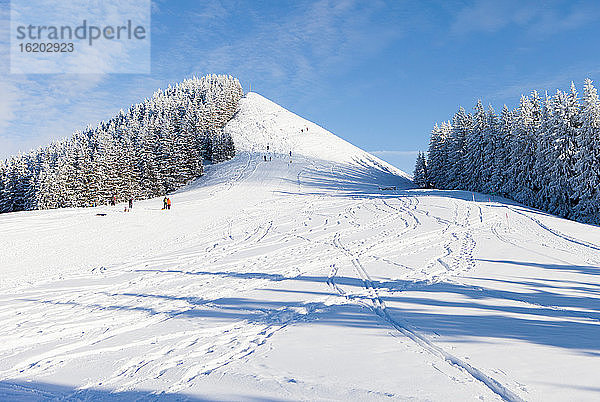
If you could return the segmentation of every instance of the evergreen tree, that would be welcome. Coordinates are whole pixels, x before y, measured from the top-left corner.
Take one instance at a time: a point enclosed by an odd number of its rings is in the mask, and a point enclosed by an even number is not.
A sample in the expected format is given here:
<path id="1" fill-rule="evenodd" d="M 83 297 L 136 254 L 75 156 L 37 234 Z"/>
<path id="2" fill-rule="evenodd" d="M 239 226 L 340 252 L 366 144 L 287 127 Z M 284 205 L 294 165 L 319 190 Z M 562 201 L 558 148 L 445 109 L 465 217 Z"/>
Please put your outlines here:
<path id="1" fill-rule="evenodd" d="M 516 201 L 526 203 L 534 198 L 533 184 L 535 153 L 536 149 L 535 136 L 537 129 L 536 125 L 538 121 L 537 114 L 539 111 L 539 98 L 534 90 L 532 99 L 523 96 L 521 100 L 515 120 L 514 133 L 512 139 L 509 159 L 510 161 L 510 166 L 509 170 L 512 184 L 508 192 Z"/>
<path id="2" fill-rule="evenodd" d="M 578 103 L 576 90 L 572 87 L 571 93 L 567 94 L 558 90 L 552 101 L 553 109 L 551 121 L 551 137 L 552 146 L 547 170 L 549 195 L 545 209 L 562 217 L 569 217 L 574 203 L 572 181 L 575 175 L 575 148 L 576 132 L 578 124 L 577 115 Z"/>
<path id="3" fill-rule="evenodd" d="M 482 176 L 485 142 L 486 140 L 485 135 L 487 135 L 489 130 L 488 123 L 488 117 L 482 104 L 481 100 L 478 100 L 473 117 L 472 123 L 468 130 L 465 142 L 464 157 L 464 167 L 469 170 L 469 174 L 464 177 L 463 188 L 473 191 L 481 191 L 483 180 Z"/>
<path id="4" fill-rule="evenodd" d="M 431 134 L 428 151 L 427 162 L 429 166 L 429 174 L 432 185 L 438 188 L 444 188 L 445 184 L 442 178 L 442 173 L 446 168 L 447 163 L 445 159 L 447 158 L 446 147 L 440 126 L 436 123 L 433 128 Z"/>
<path id="5" fill-rule="evenodd" d="M 483 142 L 481 147 L 483 155 L 481 161 L 482 164 L 480 178 L 481 182 L 479 187 L 479 191 L 490 193 L 496 193 L 498 189 L 496 173 L 496 153 L 499 153 L 502 146 L 500 139 L 498 116 L 495 113 L 491 105 L 490 105 L 486 114 L 486 122 L 482 137 Z"/>
<path id="6" fill-rule="evenodd" d="M 449 148 L 448 155 L 447 187 L 453 189 L 465 188 L 469 176 L 472 172 L 473 166 L 468 166 L 465 156 L 467 143 L 466 142 L 467 137 L 471 131 L 473 119 L 471 115 L 466 113 L 462 106 L 458 112 L 454 115 L 448 139 Z"/>
<path id="7" fill-rule="evenodd" d="M 574 182 L 574 190 L 579 202 L 576 207 L 574 217 L 587 222 L 600 223 L 600 103 L 597 92 L 590 79 L 586 79 L 584 87 L 583 103 L 581 113 L 581 127 L 577 134 L 576 144 L 578 149 L 576 160 L 576 174 Z"/>
<path id="8" fill-rule="evenodd" d="M 413 176 L 413 181 L 416 186 L 420 188 L 429 188 L 430 186 L 428 175 L 428 172 L 426 160 L 424 153 L 419 152 L 417 158 Z"/>
<path id="9" fill-rule="evenodd" d="M 539 135 L 537 136 L 536 151 L 536 156 L 534 164 L 535 173 L 534 180 L 536 192 L 536 198 L 531 201 L 531 205 L 540 208 L 548 208 L 550 201 L 554 195 L 553 194 L 550 171 L 552 170 L 554 164 L 555 150 L 556 146 L 555 143 L 553 121 L 553 100 L 546 94 L 542 109 L 542 121 Z"/>

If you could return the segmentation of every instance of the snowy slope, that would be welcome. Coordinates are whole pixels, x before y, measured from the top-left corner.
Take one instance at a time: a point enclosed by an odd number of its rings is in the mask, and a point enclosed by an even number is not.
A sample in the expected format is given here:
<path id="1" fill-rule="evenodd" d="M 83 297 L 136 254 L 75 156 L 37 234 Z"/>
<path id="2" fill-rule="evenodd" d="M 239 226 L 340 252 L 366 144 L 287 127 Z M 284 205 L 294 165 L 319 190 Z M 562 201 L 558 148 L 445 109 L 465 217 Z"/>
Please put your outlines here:
<path id="1" fill-rule="evenodd" d="M 407 174 L 384 161 L 352 145 L 317 125 L 298 116 L 256 93 L 250 93 L 240 100 L 240 109 L 235 119 L 228 123 L 225 130 L 231 134 L 234 140 L 237 150 L 249 152 L 264 152 L 269 145 L 269 151 L 287 156 L 292 150 L 294 155 L 301 155 L 313 159 L 346 164 L 361 161 L 368 166 L 372 166 L 405 178 L 410 179 Z M 403 187 L 410 186 L 405 181 Z"/>
<path id="2" fill-rule="evenodd" d="M 600 228 L 559 219 L 500 199 L 457 191 L 412 190 L 405 174 L 256 94 L 248 94 L 226 129 L 232 134 L 239 152 L 233 160 L 207 168 L 207 175 L 173 195 L 173 211 L 160 211 L 161 199 L 138 202 L 131 213 L 122 212 L 124 206 L 32 212 L 0 215 L 0 339 L 0 400 L 106 399 L 111 400 L 153 399 L 294 400 L 302 399 L 387 400 L 595 400 L 599 399 L 600 343 Z M 396 185 L 397 191 L 379 189 Z"/>

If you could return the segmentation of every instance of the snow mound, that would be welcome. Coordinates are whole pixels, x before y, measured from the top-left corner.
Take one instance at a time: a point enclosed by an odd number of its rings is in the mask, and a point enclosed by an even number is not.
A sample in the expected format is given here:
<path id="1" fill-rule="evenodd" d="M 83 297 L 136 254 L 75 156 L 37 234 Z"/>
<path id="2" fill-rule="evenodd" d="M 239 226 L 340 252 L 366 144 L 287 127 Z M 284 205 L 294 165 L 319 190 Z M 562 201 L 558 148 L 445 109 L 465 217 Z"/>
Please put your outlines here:
<path id="1" fill-rule="evenodd" d="M 240 101 L 239 110 L 232 120 L 225 126 L 225 132 L 231 134 L 238 152 L 265 152 L 268 146 L 270 152 L 287 155 L 291 151 L 293 155 L 299 155 L 314 159 L 345 164 L 359 164 L 377 169 L 406 179 L 404 184 L 412 187 L 409 175 L 397 168 L 349 143 L 314 123 L 307 120 L 289 111 L 275 103 L 256 93 L 251 92 L 245 95 Z"/>

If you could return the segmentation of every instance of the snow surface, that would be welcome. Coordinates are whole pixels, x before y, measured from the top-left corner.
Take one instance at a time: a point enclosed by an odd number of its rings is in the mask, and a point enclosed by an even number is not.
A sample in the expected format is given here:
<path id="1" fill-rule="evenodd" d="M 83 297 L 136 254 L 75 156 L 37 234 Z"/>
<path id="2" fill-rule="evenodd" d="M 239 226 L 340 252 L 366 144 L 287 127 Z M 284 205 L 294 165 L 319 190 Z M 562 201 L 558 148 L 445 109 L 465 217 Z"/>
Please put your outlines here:
<path id="1" fill-rule="evenodd" d="M 233 160 L 207 168 L 207 175 L 172 196 L 173 210 L 161 211 L 161 199 L 137 202 L 132 212 L 123 213 L 123 206 L 0 214 L 0 400 L 99 400 L 166 399 L 278 400 L 317 399 L 374 400 L 599 400 L 600 394 L 600 228 L 567 221 L 498 198 L 457 191 L 413 190 L 404 173 L 252 92 L 242 99 L 239 112 L 227 127 L 240 151 Z"/>

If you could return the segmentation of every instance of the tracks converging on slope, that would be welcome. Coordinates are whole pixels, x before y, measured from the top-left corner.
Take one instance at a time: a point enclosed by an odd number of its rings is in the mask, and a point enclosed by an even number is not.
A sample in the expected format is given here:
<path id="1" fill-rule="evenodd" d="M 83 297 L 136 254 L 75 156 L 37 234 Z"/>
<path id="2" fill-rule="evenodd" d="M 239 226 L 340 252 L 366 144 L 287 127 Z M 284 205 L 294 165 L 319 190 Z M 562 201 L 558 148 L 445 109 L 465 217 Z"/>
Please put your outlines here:
<path id="1" fill-rule="evenodd" d="M 359 256 L 343 245 L 340 237 L 337 233 L 333 240 L 335 247 L 348 257 L 361 280 L 367 293 L 366 297 L 359 298 L 360 302 L 366 298 L 371 302 L 365 305 L 371 309 L 382 319 L 398 331 L 413 341 L 426 351 L 467 373 L 475 379 L 479 381 L 504 400 L 511 401 L 523 401 L 519 396 L 496 380 L 463 360 L 453 355 L 436 345 L 405 322 L 392 316 L 386 306 L 385 302 L 379 294 L 376 286 L 361 261 Z M 357 300 L 350 297 L 335 283 L 336 267 L 331 272 L 327 283 L 341 295 L 352 300 Z M 459 259 L 470 252 L 465 252 L 465 248 L 470 246 L 462 246 L 460 252 Z M 467 243 L 474 244 L 471 236 L 466 236 Z M 400 210 L 385 203 L 389 207 L 399 212 Z M 468 261 L 472 265 L 472 258 Z M 468 214 L 465 219 L 468 221 Z"/>

